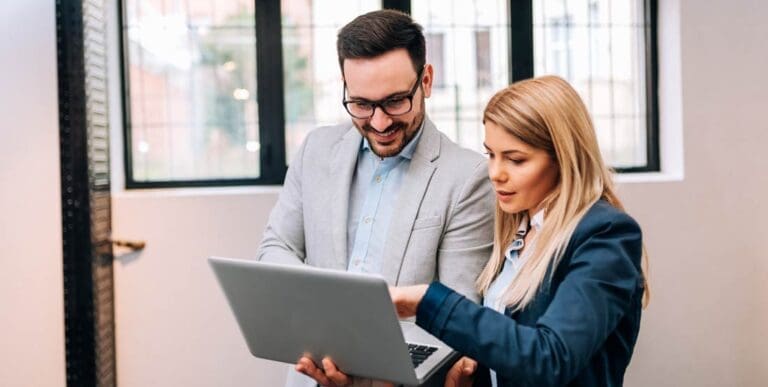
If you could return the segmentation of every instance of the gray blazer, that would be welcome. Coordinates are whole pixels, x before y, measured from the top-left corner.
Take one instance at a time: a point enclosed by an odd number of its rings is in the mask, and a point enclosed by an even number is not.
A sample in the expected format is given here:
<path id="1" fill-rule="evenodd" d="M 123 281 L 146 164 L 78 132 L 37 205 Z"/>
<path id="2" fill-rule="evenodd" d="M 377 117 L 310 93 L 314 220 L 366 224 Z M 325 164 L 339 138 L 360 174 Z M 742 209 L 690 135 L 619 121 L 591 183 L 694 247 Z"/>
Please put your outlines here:
<path id="1" fill-rule="evenodd" d="M 438 280 L 476 301 L 480 298 L 474 289 L 474 282 L 490 256 L 493 238 L 494 198 L 487 174 L 486 162 L 481 155 L 458 146 L 437 130 L 426 117 L 422 135 L 403 180 L 385 243 L 387 250 L 383 254 L 382 275 L 390 285 L 407 285 L 427 283 Z M 342 270 L 347 270 L 347 214 L 351 184 L 362 139 L 356 128 L 348 124 L 316 129 L 308 135 L 289 168 L 278 202 L 271 213 L 258 253 L 258 260 L 292 264 L 306 263 L 314 266 Z"/>

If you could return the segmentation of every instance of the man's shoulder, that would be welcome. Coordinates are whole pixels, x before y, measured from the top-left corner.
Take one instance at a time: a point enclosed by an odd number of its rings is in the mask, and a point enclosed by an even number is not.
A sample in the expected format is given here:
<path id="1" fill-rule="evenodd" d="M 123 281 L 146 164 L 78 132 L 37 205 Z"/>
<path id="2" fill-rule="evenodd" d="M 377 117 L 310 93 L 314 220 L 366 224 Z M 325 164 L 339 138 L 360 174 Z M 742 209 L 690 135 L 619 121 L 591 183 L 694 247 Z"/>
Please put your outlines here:
<path id="1" fill-rule="evenodd" d="M 459 174 L 464 175 L 474 173 L 485 165 L 486 160 L 480 153 L 461 146 L 450 139 L 443 133 L 438 130 L 440 138 L 440 157 L 436 160 L 439 164 L 441 168 L 447 168 Z"/>
<path id="2" fill-rule="evenodd" d="M 353 128 L 352 124 L 347 122 L 339 124 L 326 126 L 321 126 L 314 129 L 308 133 L 304 141 L 306 142 L 307 147 L 322 146 L 325 150 L 328 146 L 338 142 Z"/>
<path id="3" fill-rule="evenodd" d="M 442 140 L 444 153 L 452 159 L 459 160 L 464 163 L 469 162 L 476 164 L 484 162 L 485 158 L 478 152 L 464 147 L 452 141 L 443 134 L 441 134 L 443 138 Z"/>

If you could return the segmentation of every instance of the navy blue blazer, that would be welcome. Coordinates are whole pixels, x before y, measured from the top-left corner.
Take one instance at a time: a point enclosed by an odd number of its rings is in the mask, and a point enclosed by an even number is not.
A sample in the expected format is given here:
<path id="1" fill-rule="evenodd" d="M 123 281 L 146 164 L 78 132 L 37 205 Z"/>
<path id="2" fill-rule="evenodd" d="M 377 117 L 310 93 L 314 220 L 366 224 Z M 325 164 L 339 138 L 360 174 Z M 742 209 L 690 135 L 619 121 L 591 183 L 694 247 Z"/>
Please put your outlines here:
<path id="1" fill-rule="evenodd" d="M 545 281 L 534 300 L 522 311 L 511 313 L 509 309 L 503 314 L 476 304 L 438 282 L 431 284 L 417 311 L 417 324 L 463 354 L 477 360 L 480 365 L 495 370 L 502 386 L 621 386 L 637 339 L 641 317 L 643 286 L 641 266 L 642 247 L 640 227 L 630 216 L 601 200 L 592 206 L 577 226 L 551 281 Z M 489 382 L 486 370 L 478 370 L 481 385 Z"/>

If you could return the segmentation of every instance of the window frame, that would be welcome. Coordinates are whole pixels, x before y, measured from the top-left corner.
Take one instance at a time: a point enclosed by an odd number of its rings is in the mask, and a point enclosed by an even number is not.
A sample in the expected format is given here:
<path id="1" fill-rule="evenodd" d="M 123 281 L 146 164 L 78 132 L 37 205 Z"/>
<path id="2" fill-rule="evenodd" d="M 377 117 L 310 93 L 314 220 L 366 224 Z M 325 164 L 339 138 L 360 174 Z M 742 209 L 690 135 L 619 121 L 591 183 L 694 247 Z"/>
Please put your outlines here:
<path id="1" fill-rule="evenodd" d="M 256 57 L 260 153 L 260 174 L 259 178 L 136 181 L 133 172 L 129 77 L 127 59 L 127 46 L 125 0 L 118 0 L 121 84 L 125 189 L 240 186 L 281 185 L 288 169 L 285 146 L 285 120 L 281 10 L 281 0 L 255 0 Z M 646 148 L 647 158 L 644 166 L 613 169 L 619 173 L 660 172 L 659 145 L 658 83 L 658 47 L 657 36 L 658 0 L 644 0 L 646 27 L 645 32 Z M 533 26 L 533 0 L 509 0 L 509 83 L 534 77 Z M 410 14 L 411 0 L 382 0 L 382 9 L 397 9 Z"/>
<path id="2" fill-rule="evenodd" d="M 658 86 L 658 44 L 657 40 L 658 0 L 643 0 L 645 10 L 644 14 L 645 22 L 649 26 L 645 31 L 645 49 L 646 131 L 646 165 L 633 167 L 611 167 L 615 172 L 625 174 L 655 172 L 660 172 L 659 143 Z M 510 32 L 510 78 L 512 82 L 534 77 L 533 26 L 533 0 L 510 0 L 509 4 Z"/>
<path id="3" fill-rule="evenodd" d="M 260 174 L 258 178 L 170 180 L 137 181 L 133 175 L 133 164 L 130 104 L 129 73 L 127 58 L 128 45 L 126 32 L 125 7 L 126 0 L 118 0 L 118 13 L 120 41 L 120 57 L 123 128 L 123 147 L 126 189 L 240 186 L 263 185 L 279 185 L 283 183 L 287 169 L 285 149 L 285 137 L 284 133 L 285 121 L 283 83 L 282 36 L 281 23 L 273 23 L 274 20 L 281 20 L 280 0 L 255 0 L 258 6 L 255 10 L 257 88 L 260 153 Z M 281 112 L 278 114 L 270 114 L 266 112 Z"/>

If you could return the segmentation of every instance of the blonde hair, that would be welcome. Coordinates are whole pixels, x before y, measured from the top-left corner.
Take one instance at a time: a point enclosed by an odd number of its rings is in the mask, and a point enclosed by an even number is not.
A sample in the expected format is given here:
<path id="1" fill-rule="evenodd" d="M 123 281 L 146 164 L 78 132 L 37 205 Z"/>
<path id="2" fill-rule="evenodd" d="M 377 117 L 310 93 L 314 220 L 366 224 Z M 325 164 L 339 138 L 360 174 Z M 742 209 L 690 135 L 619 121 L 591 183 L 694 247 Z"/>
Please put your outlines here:
<path id="1" fill-rule="evenodd" d="M 619 210 L 625 210 L 615 193 L 611 171 L 603 161 L 592 122 L 586 107 L 576 91 L 562 78 L 554 76 L 544 76 L 515 83 L 496 93 L 488 103 L 484 112 L 483 123 L 491 122 L 506 129 L 509 134 L 535 148 L 545 150 L 559 167 L 558 184 L 544 200 L 541 207 L 545 209 L 545 223 L 536 237 L 536 242 L 514 280 L 505 291 L 502 297 L 506 305 L 515 310 L 521 310 L 532 301 L 544 281 L 550 266 L 554 268 L 559 262 L 577 225 L 593 204 L 602 198 Z M 491 258 L 479 277 L 476 284 L 481 294 L 485 293 L 503 266 L 505 249 L 512 241 L 518 226 L 525 216 L 523 212 L 511 214 L 503 212 L 497 202 L 495 214 L 495 231 L 493 252 Z M 647 255 L 643 247 L 642 267 L 644 282 L 643 304 L 647 305 L 649 294 L 647 282 Z"/>

